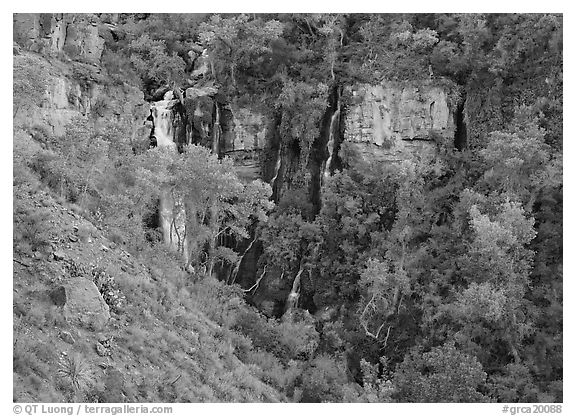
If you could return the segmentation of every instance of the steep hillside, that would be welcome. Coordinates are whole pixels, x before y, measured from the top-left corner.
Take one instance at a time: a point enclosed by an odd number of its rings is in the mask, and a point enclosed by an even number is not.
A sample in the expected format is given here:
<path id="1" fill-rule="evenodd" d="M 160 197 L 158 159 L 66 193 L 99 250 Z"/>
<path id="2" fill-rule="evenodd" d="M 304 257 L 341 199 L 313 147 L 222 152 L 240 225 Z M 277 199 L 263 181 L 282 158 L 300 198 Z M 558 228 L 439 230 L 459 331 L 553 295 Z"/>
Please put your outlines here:
<path id="1" fill-rule="evenodd" d="M 161 249 L 151 249 L 142 257 L 133 256 L 104 236 L 102 232 L 83 217 L 78 207 L 58 202 L 43 189 L 35 189 L 31 192 L 17 190 L 14 211 L 14 400 L 19 402 L 54 401 L 141 402 L 256 401 L 272 402 L 286 400 L 286 396 L 270 385 L 258 363 L 256 354 L 249 338 L 231 329 L 237 313 L 255 314 L 243 302 L 241 293 L 209 279 L 190 286 L 190 277 L 173 265 L 175 261 Z"/>

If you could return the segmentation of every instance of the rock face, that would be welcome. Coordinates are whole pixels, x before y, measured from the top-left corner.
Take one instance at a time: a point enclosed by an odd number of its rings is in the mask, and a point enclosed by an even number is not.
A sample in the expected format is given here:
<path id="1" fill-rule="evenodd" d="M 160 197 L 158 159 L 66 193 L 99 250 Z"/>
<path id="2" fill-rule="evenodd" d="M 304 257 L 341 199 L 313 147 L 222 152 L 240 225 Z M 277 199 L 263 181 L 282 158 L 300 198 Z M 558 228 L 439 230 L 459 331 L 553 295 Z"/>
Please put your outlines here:
<path id="1" fill-rule="evenodd" d="M 15 124 L 31 126 L 46 126 L 54 136 L 62 136 L 65 132 L 65 126 L 74 118 L 78 116 L 90 116 L 96 129 L 108 126 L 111 120 L 118 121 L 122 119 L 133 126 L 133 135 L 146 137 L 150 132 L 143 131 L 144 121 L 149 114 L 149 106 L 144 100 L 144 95 L 138 88 L 127 85 L 117 85 L 104 82 L 99 69 L 90 65 L 76 62 L 72 65 L 66 65 L 56 61 L 48 62 L 42 57 L 25 51 L 13 57 L 15 65 L 20 61 L 28 63 L 33 62 L 43 65 L 46 69 L 47 84 L 41 107 L 36 111 L 21 111 L 16 114 L 14 120 Z"/>
<path id="2" fill-rule="evenodd" d="M 219 101 L 218 89 L 213 82 L 200 82 L 196 85 L 188 88 L 181 94 L 174 94 L 173 90 L 165 93 L 162 100 L 152 102 L 150 117 L 153 131 L 151 137 L 153 145 L 158 146 L 179 147 L 189 144 L 197 144 L 212 148 L 214 154 L 225 155 L 234 159 L 238 174 L 244 180 L 254 180 L 261 177 L 259 158 L 261 152 L 266 146 L 266 140 L 268 121 L 262 114 L 234 103 L 223 103 Z"/>
<path id="3" fill-rule="evenodd" d="M 95 15 L 87 14 L 34 13 L 36 14 L 13 14 L 13 26 L 14 40 L 27 49 L 47 55 L 56 55 L 63 54 L 73 60 L 96 64 L 100 63 L 105 41 L 99 32 L 99 24 Z"/>
<path id="4" fill-rule="evenodd" d="M 267 129 L 267 124 L 264 116 L 249 109 L 240 107 L 236 105 L 232 104 L 231 109 L 233 116 L 234 127 L 233 131 L 234 133 L 230 148 L 226 148 L 225 151 L 248 151 L 259 150 L 264 149 Z"/>
<path id="5" fill-rule="evenodd" d="M 448 141 L 453 140 L 455 128 L 453 109 L 449 107 L 448 94 L 442 87 L 428 85 L 414 86 L 396 85 L 392 83 L 385 83 L 380 85 L 360 85 L 347 88 L 346 93 L 350 101 L 344 120 L 344 141 L 351 143 L 353 148 L 358 151 L 364 160 L 386 163 L 391 162 L 398 162 L 414 157 L 426 158 L 434 155 L 437 141 Z"/>
<path id="6" fill-rule="evenodd" d="M 238 175 L 241 179 L 248 180 L 254 180 L 262 177 L 260 158 L 261 158 L 262 150 L 267 146 L 266 139 L 268 131 L 268 120 L 261 114 L 250 109 L 231 104 L 229 107 L 232 120 L 231 121 L 229 131 L 229 136 L 224 135 L 224 153 L 228 156 L 234 159 L 235 164 Z"/>
<path id="7" fill-rule="evenodd" d="M 35 13 L 35 14 L 13 14 L 13 36 L 18 48 L 14 50 L 14 64 L 27 65 L 37 65 L 42 67 L 47 84 L 43 102 L 39 111 L 16 113 L 14 120 L 15 124 L 46 127 L 56 136 L 62 136 L 65 132 L 65 126 L 76 116 L 90 116 L 96 129 L 108 126 L 111 120 L 118 121 L 122 120 L 132 125 L 132 141 L 138 137 L 150 135 L 143 128 L 144 121 L 149 114 L 149 106 L 144 100 L 144 94 L 137 87 L 112 82 L 100 67 L 100 63 L 105 43 L 104 37 L 113 25 L 101 23 L 95 14 L 75 14 Z"/>

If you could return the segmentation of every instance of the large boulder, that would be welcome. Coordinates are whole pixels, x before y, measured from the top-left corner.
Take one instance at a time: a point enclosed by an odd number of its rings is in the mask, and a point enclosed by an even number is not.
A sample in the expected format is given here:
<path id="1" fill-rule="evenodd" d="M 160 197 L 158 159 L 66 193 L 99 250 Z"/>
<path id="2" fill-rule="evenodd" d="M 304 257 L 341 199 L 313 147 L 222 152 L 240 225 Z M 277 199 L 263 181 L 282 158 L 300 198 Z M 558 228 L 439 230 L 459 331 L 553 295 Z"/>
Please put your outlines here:
<path id="1" fill-rule="evenodd" d="M 66 303 L 64 307 L 64 314 L 68 320 L 74 321 L 85 327 L 96 331 L 100 331 L 104 329 L 110 318 L 110 313 L 109 308 L 94 283 L 90 280 L 83 277 L 77 277 L 67 282 L 64 286 L 66 291 Z"/>

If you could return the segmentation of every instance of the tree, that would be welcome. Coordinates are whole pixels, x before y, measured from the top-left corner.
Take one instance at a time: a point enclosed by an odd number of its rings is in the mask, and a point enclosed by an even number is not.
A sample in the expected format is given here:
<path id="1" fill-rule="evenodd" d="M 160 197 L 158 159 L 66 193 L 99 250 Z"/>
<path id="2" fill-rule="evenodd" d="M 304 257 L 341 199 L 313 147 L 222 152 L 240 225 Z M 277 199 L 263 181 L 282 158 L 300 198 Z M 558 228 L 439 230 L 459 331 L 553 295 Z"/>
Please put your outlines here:
<path id="1" fill-rule="evenodd" d="M 208 149 L 200 146 L 192 145 L 185 148 L 182 154 L 177 153 L 170 149 L 158 148 L 148 151 L 144 158 L 141 176 L 143 180 L 152 184 L 152 188 L 159 198 L 168 198 L 168 213 L 165 220 L 170 231 L 166 234 L 170 239 L 174 233 L 177 240 L 176 246 L 186 258 L 186 266 L 203 266 L 210 275 L 217 261 L 232 263 L 238 260 L 234 251 L 218 244 L 226 236 L 232 236 L 236 238 L 249 238 L 248 228 L 254 221 L 267 222 L 267 212 L 272 208 L 270 186 L 258 180 L 245 185 L 238 179 L 231 160 L 226 158 L 221 160 Z"/>
<path id="2" fill-rule="evenodd" d="M 397 391 L 394 397 L 401 402 L 483 402 L 488 400 L 480 391 L 486 384 L 486 374 L 483 370 L 481 364 L 474 358 L 460 351 L 451 342 L 441 346 L 432 348 L 428 353 L 417 349 L 410 352 L 394 373 L 393 384 Z"/>
<path id="3" fill-rule="evenodd" d="M 133 64 L 143 80 L 145 85 L 153 84 L 158 87 L 166 85 L 170 86 L 174 83 L 180 84 L 184 79 L 184 72 L 186 64 L 183 59 L 174 52 L 170 53 L 166 47 L 165 41 L 161 40 L 152 40 L 148 34 L 144 34 L 130 43 L 129 48 L 131 52 L 131 60 Z"/>
<path id="4" fill-rule="evenodd" d="M 262 70 L 271 59 L 273 43 L 279 38 L 285 27 L 276 19 L 265 20 L 259 17 L 250 18 L 246 13 L 229 17 L 223 17 L 217 14 L 211 16 L 208 20 L 202 23 L 199 28 L 199 38 L 202 45 L 208 49 L 213 63 L 213 74 L 220 83 L 231 88 L 231 92 L 254 92 L 247 88 L 262 76 Z"/>
<path id="5" fill-rule="evenodd" d="M 536 122 L 531 117 L 531 109 L 527 107 L 517 108 L 516 116 L 511 127 L 512 132 L 506 132 L 496 131 L 490 134 L 485 148 L 478 152 L 483 159 L 485 172 L 481 186 L 487 186 L 492 192 L 496 192 L 522 202 L 528 210 L 532 210 L 534 204 L 542 191 L 558 185 L 561 181 L 561 160 L 553 159 L 550 146 L 545 143 L 545 131 L 537 126 Z"/>

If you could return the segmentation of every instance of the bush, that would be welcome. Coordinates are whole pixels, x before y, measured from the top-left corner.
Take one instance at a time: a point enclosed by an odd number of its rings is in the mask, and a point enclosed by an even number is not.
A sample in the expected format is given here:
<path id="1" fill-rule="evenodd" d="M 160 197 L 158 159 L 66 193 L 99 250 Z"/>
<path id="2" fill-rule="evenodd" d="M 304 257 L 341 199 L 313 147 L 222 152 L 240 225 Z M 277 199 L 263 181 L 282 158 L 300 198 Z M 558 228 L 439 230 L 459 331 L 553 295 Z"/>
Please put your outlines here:
<path id="1" fill-rule="evenodd" d="M 302 392 L 302 402 L 310 402 L 314 403 L 323 402 L 341 402 L 344 394 L 344 387 L 347 383 L 346 373 L 342 364 L 333 357 L 328 355 L 321 355 L 311 360 L 309 367 L 302 373 L 302 382 L 301 386 Z"/>
<path id="2" fill-rule="evenodd" d="M 14 247 L 24 251 L 46 251 L 50 246 L 51 235 L 53 228 L 48 220 L 49 216 L 49 210 L 43 208 L 31 209 L 26 208 L 16 202 L 14 214 Z"/>
<path id="3" fill-rule="evenodd" d="M 91 271 L 92 279 L 97 287 L 103 298 L 113 312 L 117 313 L 121 313 L 126 302 L 126 298 L 118 287 L 118 286 L 113 276 L 109 275 L 105 270 L 99 267 L 93 267 Z"/>
<path id="4" fill-rule="evenodd" d="M 91 372 L 87 362 L 84 358 L 77 354 L 70 356 L 62 356 L 59 362 L 58 376 L 71 387 L 73 393 L 81 392 L 83 390 L 89 385 L 91 378 Z"/>
<path id="5" fill-rule="evenodd" d="M 486 397 L 477 390 L 486 383 L 486 375 L 477 359 L 458 351 L 453 344 L 446 344 L 440 347 L 436 347 L 426 353 L 416 350 L 411 351 L 397 369 L 394 375 L 393 382 L 397 392 L 395 398 L 402 402 L 479 402 L 486 401 Z"/>
<path id="6" fill-rule="evenodd" d="M 282 337 L 273 320 L 269 320 L 264 316 L 256 311 L 247 309 L 240 311 L 237 315 L 233 329 L 242 333 L 252 340 L 254 347 L 267 351 L 277 356 L 285 363 L 289 360 L 291 356 L 289 347 L 282 343 Z"/>
<path id="7" fill-rule="evenodd" d="M 241 289 L 237 286 L 228 285 L 211 277 L 205 277 L 192 286 L 190 290 L 197 306 L 201 310 L 212 320 L 226 328 L 233 328 L 240 314 L 244 313 L 242 306 L 246 307 Z"/>
<path id="8" fill-rule="evenodd" d="M 285 345 L 290 358 L 304 360 L 309 359 L 313 355 L 317 348 L 319 343 L 319 335 L 315 328 L 315 325 L 303 322 L 283 322 L 278 326 L 277 330 L 280 335 L 280 342 Z"/>

